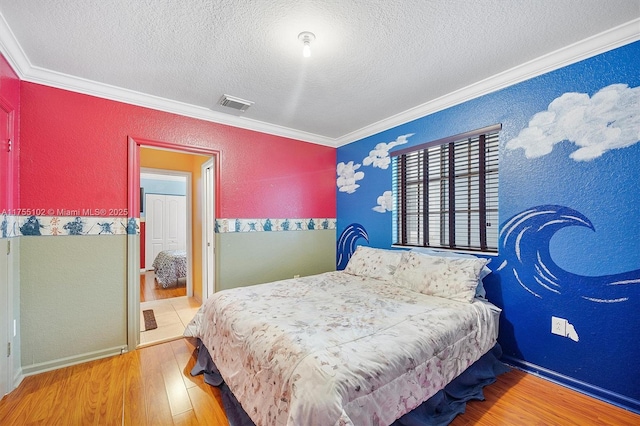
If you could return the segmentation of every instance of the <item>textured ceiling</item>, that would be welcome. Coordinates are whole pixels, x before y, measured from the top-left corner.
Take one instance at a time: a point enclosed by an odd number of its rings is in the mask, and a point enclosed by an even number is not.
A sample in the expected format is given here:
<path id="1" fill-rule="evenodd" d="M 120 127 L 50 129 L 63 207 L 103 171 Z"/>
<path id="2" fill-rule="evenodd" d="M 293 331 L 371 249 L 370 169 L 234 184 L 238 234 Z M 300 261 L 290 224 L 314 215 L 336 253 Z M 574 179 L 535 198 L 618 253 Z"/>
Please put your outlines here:
<path id="1" fill-rule="evenodd" d="M 235 111 L 215 105 L 224 93 L 256 102 L 237 120 L 306 135 L 305 140 L 344 141 L 383 120 L 394 117 L 440 97 L 597 34 L 634 20 L 640 29 L 640 0 L 481 0 L 333 0 L 317 1 L 273 0 L 122 0 L 88 1 L 66 0 L 0 0 L 0 10 L 13 42 L 5 40 L 3 46 L 16 46 L 10 56 L 23 56 L 25 79 L 35 81 L 50 78 L 102 84 L 105 92 L 109 86 L 213 111 L 213 121 Z M 296 36 L 303 30 L 315 33 L 311 58 L 302 58 L 302 45 Z"/>

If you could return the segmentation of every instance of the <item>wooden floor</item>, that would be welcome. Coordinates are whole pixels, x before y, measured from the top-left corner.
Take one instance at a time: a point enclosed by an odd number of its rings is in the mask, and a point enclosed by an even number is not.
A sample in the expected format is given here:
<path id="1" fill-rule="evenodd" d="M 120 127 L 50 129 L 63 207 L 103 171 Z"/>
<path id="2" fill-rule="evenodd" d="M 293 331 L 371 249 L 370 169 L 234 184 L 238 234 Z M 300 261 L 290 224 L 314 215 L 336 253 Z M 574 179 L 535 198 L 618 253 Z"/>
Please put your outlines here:
<path id="1" fill-rule="evenodd" d="M 0 425 L 62 425 L 66 426 L 85 425 L 227 425 L 218 390 L 204 383 L 202 376 L 191 377 L 189 372 L 195 360 L 193 356 L 194 342 L 185 338 L 144 348 L 118 356 L 65 368 L 25 378 L 19 387 L 0 401 Z"/>
<path id="2" fill-rule="evenodd" d="M 489 426 L 517 425 L 572 426 L 610 425 L 623 426 L 640 425 L 640 415 L 636 414 L 582 394 L 527 373 L 515 369 L 498 377 L 497 382 L 484 388 L 485 401 L 470 401 L 467 405 L 465 413 L 456 417 L 450 426 L 484 425 Z"/>
<path id="3" fill-rule="evenodd" d="M 186 296 L 186 289 L 185 285 L 166 288 L 162 288 L 162 286 L 157 285 L 155 281 L 155 275 L 153 271 L 148 271 L 140 274 L 140 302 L 164 299 L 183 296 Z"/>
<path id="4" fill-rule="evenodd" d="M 0 425 L 137 425 L 228 425 L 217 389 L 204 383 L 201 376 L 191 377 L 189 372 L 194 362 L 194 340 L 180 339 L 174 341 L 144 348 L 122 355 L 65 368 L 25 378 L 19 387 L 0 402 Z M 455 419 L 452 425 L 559 425 L 640 425 L 640 416 L 519 371 L 514 370 L 499 377 L 497 382 L 485 388 L 486 401 L 472 401 L 467 406 L 466 412 Z"/>

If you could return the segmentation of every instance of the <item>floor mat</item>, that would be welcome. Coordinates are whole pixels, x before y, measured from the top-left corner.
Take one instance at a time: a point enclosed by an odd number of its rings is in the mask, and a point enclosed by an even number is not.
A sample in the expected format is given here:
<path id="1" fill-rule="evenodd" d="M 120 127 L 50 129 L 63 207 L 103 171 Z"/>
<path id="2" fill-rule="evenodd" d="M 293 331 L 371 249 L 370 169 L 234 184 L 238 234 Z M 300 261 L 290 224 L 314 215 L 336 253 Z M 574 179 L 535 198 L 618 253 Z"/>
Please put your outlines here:
<path id="1" fill-rule="evenodd" d="M 145 331 L 151 330 L 157 328 L 157 325 L 154 313 L 152 309 L 148 309 L 150 310 L 143 310 L 143 315 L 145 326 L 144 332 Z"/>

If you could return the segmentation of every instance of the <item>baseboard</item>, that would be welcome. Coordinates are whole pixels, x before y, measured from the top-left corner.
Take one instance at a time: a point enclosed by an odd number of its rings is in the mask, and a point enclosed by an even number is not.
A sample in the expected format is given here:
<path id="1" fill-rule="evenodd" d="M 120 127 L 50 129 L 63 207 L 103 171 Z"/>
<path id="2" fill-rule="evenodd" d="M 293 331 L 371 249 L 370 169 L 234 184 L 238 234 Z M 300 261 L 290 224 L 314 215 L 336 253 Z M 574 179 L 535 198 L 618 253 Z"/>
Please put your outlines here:
<path id="1" fill-rule="evenodd" d="M 616 393 L 608 390 L 570 377 L 525 361 L 505 355 L 504 354 L 501 360 L 516 368 L 563 386 L 619 407 L 635 413 L 640 414 L 640 401 Z"/>
<path id="2" fill-rule="evenodd" d="M 25 376 L 24 375 L 22 369 L 19 369 L 14 376 L 13 381 L 13 385 L 12 390 L 14 390 L 18 388 Z"/>
<path id="3" fill-rule="evenodd" d="M 95 360 L 121 354 L 127 351 L 126 345 L 125 345 L 97 351 L 68 357 L 42 363 L 35 364 L 22 368 L 22 375 L 25 377 L 37 374 L 62 368 Z"/>

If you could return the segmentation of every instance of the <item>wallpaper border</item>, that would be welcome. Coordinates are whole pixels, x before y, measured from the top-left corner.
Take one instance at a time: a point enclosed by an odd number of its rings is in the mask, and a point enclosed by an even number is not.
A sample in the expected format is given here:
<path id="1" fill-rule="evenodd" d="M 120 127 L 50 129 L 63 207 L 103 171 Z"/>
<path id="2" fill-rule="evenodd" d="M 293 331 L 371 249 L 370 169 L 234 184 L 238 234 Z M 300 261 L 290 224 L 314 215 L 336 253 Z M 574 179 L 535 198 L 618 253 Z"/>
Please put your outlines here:
<path id="1" fill-rule="evenodd" d="M 6 238 L 25 236 L 73 236 L 96 235 L 135 235 L 140 233 L 139 218 L 132 218 L 116 216 L 37 216 L 19 216 L 3 215 L 0 225 L 1 237 Z"/>
<path id="2" fill-rule="evenodd" d="M 257 219 L 235 218 L 223 218 L 215 220 L 215 233 L 265 232 L 302 231 L 329 230 L 335 230 L 337 218 L 267 218 Z"/>
<path id="3" fill-rule="evenodd" d="M 6 214 L 2 216 L 0 224 L 1 238 L 8 238 L 24 236 L 72 236 L 95 235 L 140 235 L 140 218 L 131 218 L 119 216 L 22 216 Z M 299 231 L 336 230 L 337 218 L 258 218 L 254 219 L 238 218 L 223 218 L 215 220 L 215 233 L 276 232 Z"/>

